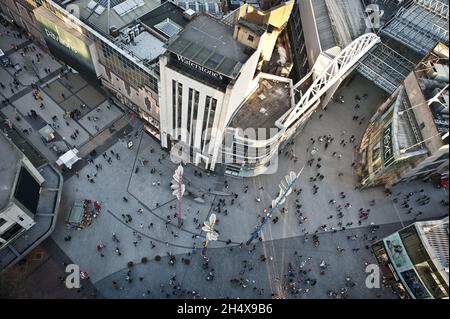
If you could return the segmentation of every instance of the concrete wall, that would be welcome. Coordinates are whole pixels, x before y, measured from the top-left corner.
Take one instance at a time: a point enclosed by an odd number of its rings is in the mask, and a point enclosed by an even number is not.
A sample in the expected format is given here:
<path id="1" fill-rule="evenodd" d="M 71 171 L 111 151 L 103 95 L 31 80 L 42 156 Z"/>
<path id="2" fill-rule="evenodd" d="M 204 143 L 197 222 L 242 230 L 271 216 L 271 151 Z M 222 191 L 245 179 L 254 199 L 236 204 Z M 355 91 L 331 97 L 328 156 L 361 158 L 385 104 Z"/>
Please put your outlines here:
<path id="1" fill-rule="evenodd" d="M 172 79 L 183 85 L 182 104 L 182 123 L 181 127 L 187 127 L 187 118 L 189 87 L 199 92 L 199 102 L 196 123 L 192 122 L 194 135 L 194 141 L 193 146 L 199 150 L 201 147 L 201 138 L 203 118 L 205 114 L 205 104 L 206 96 L 209 96 L 217 100 L 217 104 L 215 116 L 213 123 L 213 127 L 218 126 L 220 121 L 219 117 L 222 112 L 228 108 L 228 104 L 224 103 L 225 94 L 222 92 L 195 80 L 167 67 L 167 56 L 160 56 L 160 64 L 161 86 L 160 95 L 161 99 L 160 116 L 161 132 L 173 136 L 172 118 L 173 118 L 172 95 Z M 182 138 L 185 142 L 189 142 L 183 131 Z"/>
<path id="2" fill-rule="evenodd" d="M 103 85 L 112 91 L 116 93 L 121 94 L 123 98 L 127 99 L 137 106 L 143 111 L 157 120 L 159 120 L 159 115 L 158 94 L 146 86 L 137 88 L 124 81 L 121 77 L 110 70 L 105 68 L 103 65 L 99 64 L 99 68 L 101 73 L 101 80 Z"/>
<path id="3" fill-rule="evenodd" d="M 254 32 L 240 25 L 236 25 L 234 31 L 233 38 L 240 42 L 241 43 L 254 49 L 258 48 L 257 47 L 260 42 L 260 36 L 259 36 Z M 250 34 L 253 38 L 253 41 L 250 41 L 249 38 Z"/>
<path id="4" fill-rule="evenodd" d="M 309 65 L 310 68 L 312 68 L 317 58 L 322 51 L 319 37 L 317 29 L 316 24 L 312 2 L 311 0 L 298 0 L 298 2 L 304 35 L 305 43 L 306 46 Z"/>

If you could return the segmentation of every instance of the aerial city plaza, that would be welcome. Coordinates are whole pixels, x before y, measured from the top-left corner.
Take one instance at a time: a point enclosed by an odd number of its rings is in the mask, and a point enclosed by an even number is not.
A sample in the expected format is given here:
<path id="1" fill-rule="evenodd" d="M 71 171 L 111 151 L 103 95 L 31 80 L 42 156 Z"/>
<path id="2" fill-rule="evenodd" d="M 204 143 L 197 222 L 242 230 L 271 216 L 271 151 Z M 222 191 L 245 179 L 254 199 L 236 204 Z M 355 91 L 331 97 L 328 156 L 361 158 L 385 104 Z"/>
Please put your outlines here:
<path id="1" fill-rule="evenodd" d="M 1 299 L 175 299 L 178 313 L 201 313 L 207 316 L 223 310 L 209 307 L 206 300 L 223 299 L 238 300 L 257 299 L 260 304 L 246 304 L 246 312 L 271 312 L 276 299 L 398 299 L 449 299 L 449 7 L 448 0 L 51 0 L 0 0 L 0 295 Z M 203 305 L 191 303 L 193 299 L 205 300 Z"/>

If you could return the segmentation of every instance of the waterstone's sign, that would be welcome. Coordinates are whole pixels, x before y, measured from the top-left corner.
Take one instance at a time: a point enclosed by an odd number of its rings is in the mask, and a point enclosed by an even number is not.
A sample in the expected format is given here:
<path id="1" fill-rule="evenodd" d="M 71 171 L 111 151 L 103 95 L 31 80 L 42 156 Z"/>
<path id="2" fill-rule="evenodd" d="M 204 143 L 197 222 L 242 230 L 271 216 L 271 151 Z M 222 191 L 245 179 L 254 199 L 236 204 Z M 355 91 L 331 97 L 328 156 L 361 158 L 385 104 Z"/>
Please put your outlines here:
<path id="1" fill-rule="evenodd" d="M 390 124 L 388 127 L 384 129 L 383 135 L 382 140 L 383 138 L 383 161 L 385 166 L 390 163 L 393 158 L 392 138 L 391 131 L 392 129 Z"/>
<path id="2" fill-rule="evenodd" d="M 194 62 L 193 62 L 186 58 L 177 54 L 177 60 L 191 67 L 192 68 L 194 68 L 209 76 L 213 77 L 219 80 L 223 80 L 223 76 L 217 72 L 213 71 Z"/>

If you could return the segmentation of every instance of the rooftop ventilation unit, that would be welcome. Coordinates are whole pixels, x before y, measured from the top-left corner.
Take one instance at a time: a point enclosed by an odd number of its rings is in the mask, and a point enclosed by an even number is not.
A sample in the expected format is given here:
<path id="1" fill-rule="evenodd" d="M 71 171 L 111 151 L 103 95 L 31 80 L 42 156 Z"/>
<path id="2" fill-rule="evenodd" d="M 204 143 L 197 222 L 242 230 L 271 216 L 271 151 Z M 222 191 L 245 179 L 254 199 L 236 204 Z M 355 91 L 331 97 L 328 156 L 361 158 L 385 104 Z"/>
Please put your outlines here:
<path id="1" fill-rule="evenodd" d="M 195 17 L 196 13 L 195 11 L 191 9 L 188 9 L 183 12 L 183 17 L 188 20 L 190 21 Z"/>
<path id="2" fill-rule="evenodd" d="M 113 26 L 113 27 L 110 28 L 110 35 L 114 37 L 120 36 L 119 35 L 120 33 L 118 28 L 117 28 Z"/>

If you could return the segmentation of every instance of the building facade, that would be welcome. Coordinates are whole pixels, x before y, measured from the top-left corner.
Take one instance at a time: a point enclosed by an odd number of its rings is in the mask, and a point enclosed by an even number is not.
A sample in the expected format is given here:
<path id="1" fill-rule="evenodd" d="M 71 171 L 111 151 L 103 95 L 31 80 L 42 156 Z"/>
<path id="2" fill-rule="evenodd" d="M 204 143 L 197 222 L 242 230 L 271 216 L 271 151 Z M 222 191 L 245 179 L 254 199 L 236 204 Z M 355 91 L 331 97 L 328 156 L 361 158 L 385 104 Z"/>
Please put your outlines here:
<path id="1" fill-rule="evenodd" d="M 449 228 L 448 216 L 441 220 L 421 222 L 414 223 L 386 237 L 371 246 L 376 257 L 386 284 L 390 284 L 399 294 L 400 298 L 425 299 L 440 299 L 444 298 L 448 299 L 449 293 L 448 287 L 449 281 Z"/>
<path id="2" fill-rule="evenodd" d="M 418 178 L 427 179 L 435 175 L 441 175 L 448 178 L 448 120 L 448 93 L 448 47 L 440 42 L 417 66 L 415 70 L 411 72 L 397 89 L 379 108 L 371 119 L 364 135 L 359 149 L 356 170 L 359 176 L 361 186 L 366 187 L 384 184 L 389 187 L 401 181 L 407 181 Z"/>
<path id="3" fill-rule="evenodd" d="M 171 149 L 176 144 L 183 160 L 214 171 L 217 162 L 222 163 L 220 151 L 226 125 L 243 102 L 254 89 L 257 82 L 256 76 L 266 62 L 270 61 L 278 36 L 288 20 L 292 2 L 288 2 L 268 12 L 264 12 L 249 6 L 242 7 L 221 22 L 206 15 L 197 16 L 168 46 L 167 51 L 160 59 L 161 95 L 161 145 Z M 271 26 L 271 33 L 265 30 Z"/>
<path id="4" fill-rule="evenodd" d="M 288 24 L 295 1 L 266 1 L 261 5 L 244 4 L 221 19 L 207 13 L 212 2 L 193 2 L 200 13 L 186 7 L 187 1 L 181 7 L 170 1 L 162 3 L 158 0 L 113 0 L 108 11 L 108 1 L 98 0 L 69 0 L 63 1 L 43 0 L 33 2 L 34 23 L 38 28 L 49 51 L 60 60 L 85 77 L 103 86 L 124 105 L 144 119 L 146 130 L 160 141 L 162 148 L 175 149 L 178 158 L 208 170 L 242 176 L 252 176 L 270 172 L 277 154 L 300 130 L 319 105 L 326 105 L 344 79 L 354 68 L 359 60 L 378 42 L 378 38 L 370 33 L 359 36 L 360 26 L 351 30 L 351 36 L 338 32 L 341 36 L 337 42 L 329 41 L 334 35 L 329 29 L 326 33 L 317 18 L 324 17 L 331 21 L 323 7 L 315 8 L 310 1 L 297 2 L 292 23 Z M 350 2 L 346 0 L 346 5 L 337 8 L 342 13 Z M 201 3 L 208 4 L 208 10 L 202 7 Z M 295 80 L 288 78 L 293 73 Z M 8 2 L 7 7 L 16 6 Z"/>
<path id="5" fill-rule="evenodd" d="M 0 152 L 1 156 L 0 167 L 0 272 L 18 262 L 52 233 L 56 224 L 63 182 L 63 178 L 59 171 L 42 160 L 42 156 L 27 142 L 17 135 L 14 128 L 7 131 L 8 136 L 0 132 Z M 18 149 L 14 143 L 20 143 L 26 151 L 30 158 L 26 156 Z"/>

